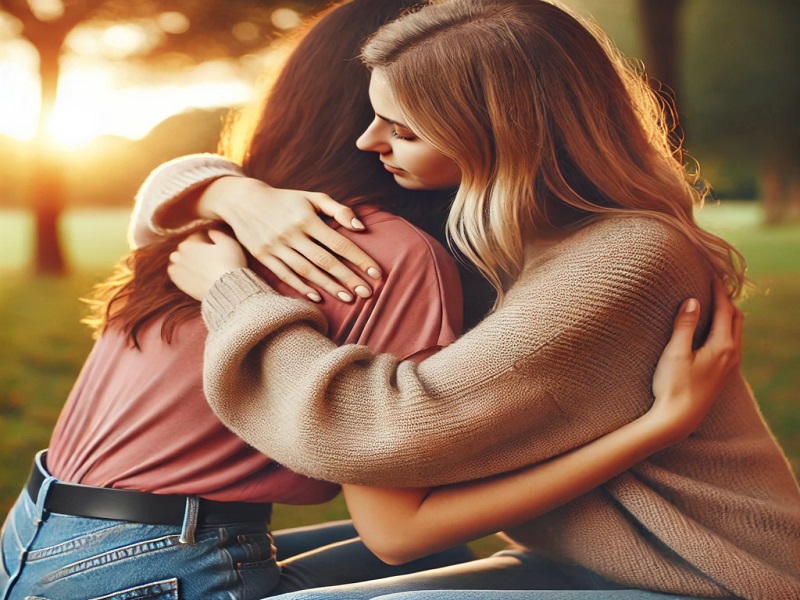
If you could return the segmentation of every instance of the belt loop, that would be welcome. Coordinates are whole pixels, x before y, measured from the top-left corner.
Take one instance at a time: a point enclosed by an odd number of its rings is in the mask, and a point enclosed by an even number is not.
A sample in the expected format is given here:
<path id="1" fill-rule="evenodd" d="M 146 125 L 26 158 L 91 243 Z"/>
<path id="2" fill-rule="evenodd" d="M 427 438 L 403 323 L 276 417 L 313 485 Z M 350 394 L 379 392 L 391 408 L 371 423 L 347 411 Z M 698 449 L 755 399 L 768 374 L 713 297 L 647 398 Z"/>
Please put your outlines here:
<path id="1" fill-rule="evenodd" d="M 57 481 L 57 479 L 51 475 L 47 474 L 40 487 L 35 507 L 34 521 L 37 526 L 46 519 L 47 514 L 46 501 L 51 485 Z"/>
<path id="2" fill-rule="evenodd" d="M 200 501 L 196 496 L 188 496 L 186 499 L 186 506 L 179 543 L 184 544 L 195 544 L 195 534 L 198 522 Z"/>

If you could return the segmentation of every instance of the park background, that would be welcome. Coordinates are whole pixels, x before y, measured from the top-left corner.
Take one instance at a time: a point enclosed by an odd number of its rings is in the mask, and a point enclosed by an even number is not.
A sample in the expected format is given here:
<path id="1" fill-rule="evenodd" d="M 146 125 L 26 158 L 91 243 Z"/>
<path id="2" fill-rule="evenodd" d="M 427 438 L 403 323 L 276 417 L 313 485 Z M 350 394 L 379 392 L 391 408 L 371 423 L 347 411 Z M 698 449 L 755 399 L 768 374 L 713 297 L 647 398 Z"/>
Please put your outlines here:
<path id="1" fill-rule="evenodd" d="M 0 515 L 7 511 L 26 479 L 33 453 L 47 445 L 52 427 L 92 342 L 90 330 L 78 322 L 86 310 L 79 298 L 104 277 L 127 248 L 126 229 L 135 190 L 154 166 L 182 154 L 214 150 L 228 113 L 253 99 L 280 60 L 298 23 L 327 3 L 256 0 L 173 0 L 164 2 L 112 0 L 0 0 Z M 704 225 L 734 243 L 745 255 L 755 287 L 742 303 L 746 316 L 743 368 L 770 426 L 787 453 L 796 476 L 800 473 L 800 122 L 800 4 L 793 0 L 570 0 L 565 4 L 596 19 L 626 55 L 646 61 L 648 74 L 665 84 L 662 92 L 676 97 L 687 150 L 700 163 L 701 175 L 714 186 L 715 195 L 697 215 Z M 278 528 L 346 517 L 344 505 L 340 499 L 315 507 L 277 507 L 273 525 Z M 496 541 L 484 540 L 475 545 L 482 554 L 498 546 Z"/>

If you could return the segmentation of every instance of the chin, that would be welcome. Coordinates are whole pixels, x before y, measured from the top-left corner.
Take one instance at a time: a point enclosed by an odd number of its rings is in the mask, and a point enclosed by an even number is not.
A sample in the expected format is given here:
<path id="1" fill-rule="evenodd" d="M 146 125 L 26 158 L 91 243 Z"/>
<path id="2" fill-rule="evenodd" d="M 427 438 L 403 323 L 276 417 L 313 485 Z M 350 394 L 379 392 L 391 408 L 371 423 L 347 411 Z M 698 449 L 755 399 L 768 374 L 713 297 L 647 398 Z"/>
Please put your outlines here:
<path id="1" fill-rule="evenodd" d="M 431 189 L 425 185 L 418 181 L 411 180 L 404 176 L 395 174 L 394 177 L 395 182 L 401 187 L 408 190 L 415 191 L 426 190 Z"/>

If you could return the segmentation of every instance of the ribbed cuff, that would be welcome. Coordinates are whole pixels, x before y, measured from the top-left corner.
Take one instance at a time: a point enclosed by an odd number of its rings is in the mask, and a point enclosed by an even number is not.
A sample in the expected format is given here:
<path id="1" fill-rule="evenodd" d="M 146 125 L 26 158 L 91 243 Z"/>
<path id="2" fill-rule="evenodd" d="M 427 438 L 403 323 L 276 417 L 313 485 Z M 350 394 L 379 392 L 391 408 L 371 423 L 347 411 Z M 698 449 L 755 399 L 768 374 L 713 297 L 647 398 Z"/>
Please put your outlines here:
<path id="1" fill-rule="evenodd" d="M 141 205 L 155 207 L 148 223 L 151 230 L 162 234 L 181 232 L 208 220 L 196 219 L 177 228 L 166 228 L 159 225 L 159 218 L 170 208 L 187 194 L 222 177 L 229 176 L 243 177 L 244 174 L 240 166 L 221 156 L 213 154 L 197 154 L 181 157 L 165 163 L 152 172 L 140 191 L 138 201 Z"/>
<path id="2" fill-rule="evenodd" d="M 202 304 L 202 313 L 209 330 L 218 328 L 244 301 L 253 296 L 263 293 L 280 296 L 250 269 L 240 268 L 224 274 L 216 281 L 206 296 Z"/>
<path id="3" fill-rule="evenodd" d="M 158 186 L 152 192 L 157 205 L 150 220 L 149 224 L 152 230 L 161 233 L 177 233 L 188 230 L 198 224 L 208 222 L 208 219 L 196 219 L 179 227 L 171 228 L 166 228 L 159 225 L 159 219 L 174 203 L 179 201 L 185 195 L 222 177 L 244 177 L 244 173 L 240 166 L 224 157 L 213 154 L 192 154 L 166 163 L 153 172 L 152 178 L 158 177 Z"/>

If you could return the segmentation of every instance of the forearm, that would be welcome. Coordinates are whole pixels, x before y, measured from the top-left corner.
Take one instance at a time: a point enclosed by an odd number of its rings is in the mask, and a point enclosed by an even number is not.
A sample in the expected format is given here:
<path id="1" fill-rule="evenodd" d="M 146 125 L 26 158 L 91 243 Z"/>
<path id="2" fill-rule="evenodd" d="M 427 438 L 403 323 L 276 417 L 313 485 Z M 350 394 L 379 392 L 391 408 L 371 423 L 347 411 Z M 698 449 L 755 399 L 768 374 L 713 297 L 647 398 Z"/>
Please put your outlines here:
<path id="1" fill-rule="evenodd" d="M 319 313 L 307 303 L 280 297 L 245 270 L 230 273 L 217 281 L 202 307 L 209 330 L 205 364 L 206 397 L 223 422 L 244 440 L 293 470 L 320 479 L 376 486 L 423 487 L 471 480 L 513 470 L 560 455 L 634 420 L 650 407 L 652 371 L 670 335 L 673 313 L 686 296 L 706 301 L 695 286 L 708 283 L 703 262 L 688 264 L 683 252 L 665 253 L 677 244 L 663 244 L 647 229 L 634 239 L 644 258 L 629 259 L 632 233 L 620 224 L 616 235 L 625 252 L 608 253 L 608 235 L 586 236 L 570 254 L 568 268 L 530 268 L 497 311 L 453 344 L 417 365 L 374 353 L 361 346 L 336 347 L 324 337 Z M 597 256 L 612 257 L 598 265 Z M 680 273 L 672 280 L 661 273 Z"/>
<path id="2" fill-rule="evenodd" d="M 484 477 L 540 462 L 583 444 L 630 421 L 646 410 L 650 396 L 648 384 L 637 393 L 640 403 L 614 407 L 614 414 L 595 414 L 588 420 L 577 411 L 596 412 L 588 401 L 576 408 L 576 422 L 567 417 L 551 390 L 562 389 L 566 395 L 598 373 L 576 367 L 565 373 L 559 358 L 574 342 L 540 337 L 520 325 L 519 311 L 524 309 L 523 324 L 560 318 L 567 324 L 572 318 L 541 314 L 539 298 L 498 311 L 466 336 L 417 365 L 373 352 L 362 346 L 337 347 L 321 334 L 325 327 L 318 312 L 308 303 L 278 296 L 246 269 L 223 275 L 203 302 L 203 310 L 209 330 L 205 364 L 205 390 L 208 401 L 226 425 L 253 446 L 293 470 L 315 478 L 367 485 L 415 487 L 439 485 Z M 593 338 L 581 336 L 589 351 L 606 336 L 599 334 Z M 619 385 L 604 374 L 593 390 Z M 510 321 L 502 310 L 514 311 Z"/>
<path id="3" fill-rule="evenodd" d="M 400 489 L 389 490 L 355 486 L 343 486 L 351 516 L 364 543 L 380 558 L 389 564 L 400 564 L 519 524 L 537 517 L 593 489 L 676 441 L 677 425 L 648 413 L 638 419 L 582 447 L 544 462 L 510 473 L 483 480 L 435 488 L 429 492 Z"/>
<path id="4" fill-rule="evenodd" d="M 242 176 L 241 167 L 223 157 L 211 154 L 197 154 L 183 157 L 165 163 L 153 171 L 138 191 L 128 233 L 129 241 L 132 248 L 143 246 L 158 240 L 160 236 L 171 232 L 184 230 L 203 220 L 203 216 L 197 213 L 196 207 L 199 195 L 206 186 L 224 176 Z"/>
<path id="5" fill-rule="evenodd" d="M 482 352 L 461 340 L 418 365 L 373 352 L 363 346 L 337 347 L 320 333 L 326 329 L 317 311 L 309 303 L 277 296 L 246 269 L 223 276 L 202 304 L 209 331 L 205 365 L 206 397 L 223 422 L 245 440 L 287 467 L 315 478 L 372 485 L 425 486 L 461 481 L 517 468 L 570 449 L 572 440 L 547 435 L 550 422 L 564 420 L 558 409 L 542 391 L 547 377 L 532 380 L 519 377 L 511 367 L 514 357 L 493 354 L 467 370 L 462 367 Z M 503 345 L 510 335 L 495 323 L 486 333 L 489 344 Z M 537 412 L 539 420 L 521 423 L 518 410 L 526 404 Z M 531 352 L 519 343 L 519 353 Z"/>

